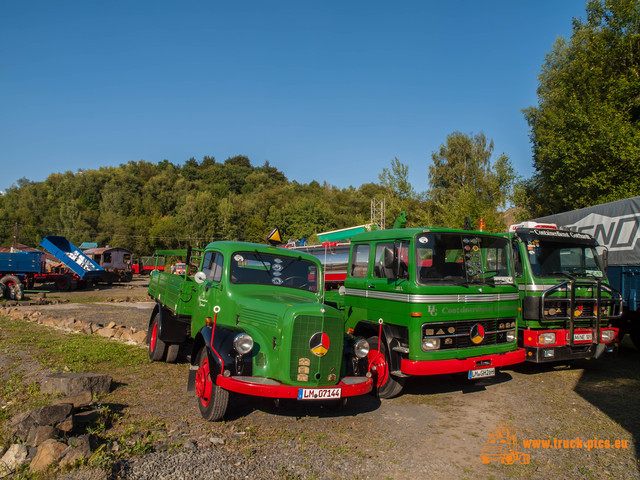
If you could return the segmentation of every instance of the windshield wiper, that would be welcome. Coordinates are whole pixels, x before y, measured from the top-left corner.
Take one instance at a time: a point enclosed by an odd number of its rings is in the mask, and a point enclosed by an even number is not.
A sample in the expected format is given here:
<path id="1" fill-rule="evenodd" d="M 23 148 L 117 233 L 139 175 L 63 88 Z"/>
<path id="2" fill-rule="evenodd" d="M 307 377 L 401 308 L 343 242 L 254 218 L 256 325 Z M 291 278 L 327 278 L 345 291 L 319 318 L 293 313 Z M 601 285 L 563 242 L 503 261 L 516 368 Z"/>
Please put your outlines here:
<path id="1" fill-rule="evenodd" d="M 575 276 L 565 272 L 545 272 L 545 276 L 550 276 L 554 275 L 561 276 L 565 277 L 571 280 L 575 280 L 576 277 Z"/>
<path id="2" fill-rule="evenodd" d="M 494 277 L 486 278 L 481 278 L 475 277 L 469 281 L 469 283 L 474 284 L 478 284 L 490 286 L 495 286 L 495 282 L 493 278 Z"/>
<path id="3" fill-rule="evenodd" d="M 270 272 L 270 267 L 268 266 L 267 265 L 263 259 L 263 258 L 260 253 L 256 250 L 254 250 L 254 252 L 256 256 L 260 261 L 263 265 L 267 273 L 271 276 L 269 272 Z"/>
<path id="4" fill-rule="evenodd" d="M 283 272 L 290 267 L 295 262 L 301 261 L 303 257 L 299 256 L 298 257 L 290 258 L 290 261 L 282 268 L 281 273 L 285 273 Z"/>
<path id="5" fill-rule="evenodd" d="M 590 272 L 582 271 L 584 272 L 574 272 L 573 275 L 577 277 L 583 277 L 598 278 L 598 276 Z"/>

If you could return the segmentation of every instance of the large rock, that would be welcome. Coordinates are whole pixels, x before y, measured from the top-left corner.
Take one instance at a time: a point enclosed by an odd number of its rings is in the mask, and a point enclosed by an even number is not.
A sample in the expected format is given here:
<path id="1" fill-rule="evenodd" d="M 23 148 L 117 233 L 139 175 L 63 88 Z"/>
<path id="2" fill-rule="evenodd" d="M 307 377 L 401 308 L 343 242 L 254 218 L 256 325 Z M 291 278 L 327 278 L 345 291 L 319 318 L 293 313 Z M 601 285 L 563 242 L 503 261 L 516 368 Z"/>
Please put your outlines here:
<path id="1" fill-rule="evenodd" d="M 69 439 L 68 443 L 69 445 L 62 455 L 62 459 L 59 461 L 61 466 L 71 465 L 81 458 L 90 459 L 93 450 L 89 434 Z"/>
<path id="2" fill-rule="evenodd" d="M 30 430 L 34 424 L 34 420 L 31 416 L 31 411 L 27 412 L 24 412 L 13 417 L 8 421 L 6 426 L 11 436 L 16 438 L 23 442 L 26 441 L 28 435 Z"/>
<path id="3" fill-rule="evenodd" d="M 26 441 L 27 445 L 32 446 L 39 446 L 48 440 L 57 438 L 59 432 L 54 426 L 48 425 L 43 426 L 36 424 L 34 424 L 30 431 Z"/>
<path id="4" fill-rule="evenodd" d="M 48 466 L 59 461 L 62 457 L 63 453 L 67 449 L 67 445 L 56 440 L 48 440 L 39 446 L 37 453 L 30 463 L 30 470 L 38 472 L 46 470 Z"/>
<path id="5" fill-rule="evenodd" d="M 146 330 L 144 331 L 139 331 L 133 334 L 132 336 L 134 341 L 139 344 L 143 345 L 146 344 L 147 340 L 147 332 Z"/>
<path id="6" fill-rule="evenodd" d="M 101 328 L 93 332 L 99 336 L 102 336 L 107 338 L 111 338 L 115 336 L 116 331 L 114 328 L 110 328 L 104 327 L 106 328 Z"/>
<path id="7" fill-rule="evenodd" d="M 0 471 L 12 471 L 18 469 L 28 461 L 27 457 L 28 455 L 28 446 L 21 444 L 12 444 L 9 448 L 0 461 Z"/>
<path id="8" fill-rule="evenodd" d="M 12 436 L 24 442 L 26 441 L 32 428 L 37 425 L 42 426 L 48 425 L 52 426 L 64 421 L 71 416 L 72 408 L 72 404 L 61 404 L 41 407 L 15 416 L 7 422 L 7 429 Z"/>
<path id="9" fill-rule="evenodd" d="M 54 425 L 63 421 L 69 416 L 71 415 L 73 408 L 72 404 L 65 403 L 61 404 L 44 406 L 33 410 L 30 413 L 35 423 L 43 426 L 46 425 Z"/>
<path id="10" fill-rule="evenodd" d="M 91 405 L 92 401 L 92 396 L 91 392 L 87 390 L 87 391 L 80 393 L 76 395 L 55 399 L 52 404 L 63 404 L 65 403 L 72 404 L 74 408 L 85 407 Z"/>
<path id="11" fill-rule="evenodd" d="M 41 392 L 47 394 L 60 393 L 69 396 L 77 395 L 85 392 L 90 391 L 92 395 L 101 394 L 105 394 L 110 391 L 112 378 L 108 375 L 92 373 L 55 373 L 47 376 L 42 380 Z"/>

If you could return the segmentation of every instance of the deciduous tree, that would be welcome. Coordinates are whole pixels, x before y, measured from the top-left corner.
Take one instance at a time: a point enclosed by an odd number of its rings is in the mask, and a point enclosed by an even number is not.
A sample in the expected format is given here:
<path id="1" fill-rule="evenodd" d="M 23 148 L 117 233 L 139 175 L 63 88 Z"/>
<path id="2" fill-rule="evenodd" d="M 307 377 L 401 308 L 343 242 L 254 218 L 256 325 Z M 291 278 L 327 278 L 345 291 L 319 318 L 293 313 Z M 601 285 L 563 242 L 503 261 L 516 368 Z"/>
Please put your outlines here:
<path id="1" fill-rule="evenodd" d="M 574 209 L 636 195 L 640 192 L 640 3 L 636 0 L 590 0 L 586 9 L 586 21 L 574 19 L 571 40 L 558 39 L 546 57 L 539 76 L 538 105 L 522 111 L 531 129 L 530 137 L 533 145 L 533 162 L 536 172 L 527 184 L 532 210 L 537 214 L 552 213 Z"/>

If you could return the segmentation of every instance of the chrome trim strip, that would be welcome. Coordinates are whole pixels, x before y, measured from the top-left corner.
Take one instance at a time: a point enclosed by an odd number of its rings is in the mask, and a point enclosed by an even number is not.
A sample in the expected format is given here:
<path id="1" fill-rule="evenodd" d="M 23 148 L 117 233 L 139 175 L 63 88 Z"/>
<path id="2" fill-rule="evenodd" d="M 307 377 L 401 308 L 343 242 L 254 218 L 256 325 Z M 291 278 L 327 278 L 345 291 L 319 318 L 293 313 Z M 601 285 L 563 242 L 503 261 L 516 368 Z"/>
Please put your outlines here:
<path id="1" fill-rule="evenodd" d="M 368 290 L 347 288 L 345 294 L 358 297 L 397 301 L 409 303 L 415 303 L 419 304 L 426 303 L 430 304 L 439 303 L 464 303 L 487 302 L 495 302 L 513 300 L 519 300 L 519 293 L 497 294 L 444 295 L 427 295 L 411 294 L 388 292 L 381 292 L 373 290 Z"/>

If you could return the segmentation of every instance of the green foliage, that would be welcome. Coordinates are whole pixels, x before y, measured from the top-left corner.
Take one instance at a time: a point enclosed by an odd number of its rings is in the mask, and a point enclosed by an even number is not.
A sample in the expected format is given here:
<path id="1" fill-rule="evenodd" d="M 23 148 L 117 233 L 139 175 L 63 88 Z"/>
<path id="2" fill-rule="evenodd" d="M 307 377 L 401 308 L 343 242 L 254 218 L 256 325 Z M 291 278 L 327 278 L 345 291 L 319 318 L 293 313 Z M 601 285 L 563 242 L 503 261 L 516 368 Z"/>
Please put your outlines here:
<path id="1" fill-rule="evenodd" d="M 52 174 L 43 182 L 33 182 L 23 179 L 0 199 L 0 245 L 8 245 L 13 241 L 14 223 L 19 225 L 18 242 L 36 247 L 45 235 L 63 235 L 77 246 L 85 240 L 128 249 L 139 255 L 147 255 L 160 248 L 202 247 L 214 240 L 240 240 L 262 242 L 269 231 L 277 225 L 288 238 L 300 238 L 336 228 L 343 228 L 368 222 L 371 196 L 385 191 L 378 186 L 366 185 L 359 189 L 341 189 L 313 182 L 308 185 L 288 181 L 284 174 L 267 162 L 262 167 L 253 167 L 246 156 L 234 156 L 220 163 L 206 155 L 201 162 L 191 158 L 181 166 L 165 161 L 155 164 L 141 160 L 113 167 Z"/>
<path id="2" fill-rule="evenodd" d="M 488 141 L 483 133 L 471 136 L 456 131 L 447 137 L 446 144 L 441 145 L 439 150 L 432 154 L 433 165 L 429 167 L 429 179 L 430 187 L 429 196 L 433 225 L 457 228 L 463 228 L 465 217 L 470 217 L 473 226 L 477 226 L 477 220 L 484 218 L 487 230 L 497 232 L 505 230 L 504 216 L 501 212 L 509 199 L 516 176 L 507 156 L 503 154 L 492 164 L 491 159 L 494 147 L 492 141 Z"/>
<path id="3" fill-rule="evenodd" d="M 538 105 L 522 111 L 530 127 L 536 173 L 524 186 L 528 202 L 527 209 L 536 216 L 579 208 L 637 195 L 640 190 L 640 3 L 636 0 L 591 0 L 587 5 L 587 21 L 574 19 L 572 36 L 569 42 L 559 38 L 547 56 L 539 76 Z"/>
<path id="4" fill-rule="evenodd" d="M 407 227 L 422 226 L 431 225 L 431 217 L 427 214 L 428 209 L 426 204 L 416 192 L 408 180 L 408 167 L 397 159 L 399 158 L 394 158 L 391 163 L 391 170 L 384 168 L 382 172 L 379 176 L 381 187 L 380 193 L 376 193 L 371 197 L 384 197 L 386 201 L 386 223 L 385 228 L 392 228 L 396 219 L 400 215 L 402 211 L 408 212 L 408 216 Z"/>
<path id="5" fill-rule="evenodd" d="M 63 235 L 76 245 L 86 241 L 128 249 L 136 255 L 149 255 L 158 249 L 195 247 L 200 248 L 215 240 L 237 240 L 261 243 L 274 227 L 279 227 L 286 238 L 308 238 L 320 232 L 369 223 L 372 198 L 386 198 L 386 228 L 390 228 L 401 211 L 408 212 L 407 227 L 440 224 L 462 226 L 465 215 L 497 218 L 513 174 L 507 158 L 502 155 L 492 168 L 488 163 L 492 148 L 481 135 L 472 140 L 456 132 L 447 141 L 452 145 L 450 155 L 454 152 L 453 143 L 468 144 L 474 162 L 466 174 L 474 178 L 474 188 L 481 188 L 481 194 L 464 182 L 445 185 L 448 165 L 443 153 L 433 156 L 440 166 L 434 166 L 433 196 L 418 195 L 408 180 L 408 167 L 395 157 L 379 176 L 380 184 L 371 183 L 342 189 L 313 181 L 306 185 L 287 180 L 284 174 L 267 162 L 263 166 L 253 167 L 246 156 L 231 157 L 221 163 L 206 155 L 200 163 L 193 157 L 180 166 L 165 160 L 157 164 L 141 160 L 113 167 L 52 174 L 43 182 L 33 182 L 23 179 L 0 199 L 0 246 L 12 244 L 15 223 L 19 226 L 18 242 L 36 247 L 45 235 Z M 451 166 L 457 165 L 454 154 L 451 158 Z M 498 225 L 497 221 L 488 220 L 488 225 Z"/>

